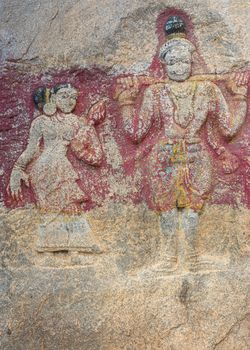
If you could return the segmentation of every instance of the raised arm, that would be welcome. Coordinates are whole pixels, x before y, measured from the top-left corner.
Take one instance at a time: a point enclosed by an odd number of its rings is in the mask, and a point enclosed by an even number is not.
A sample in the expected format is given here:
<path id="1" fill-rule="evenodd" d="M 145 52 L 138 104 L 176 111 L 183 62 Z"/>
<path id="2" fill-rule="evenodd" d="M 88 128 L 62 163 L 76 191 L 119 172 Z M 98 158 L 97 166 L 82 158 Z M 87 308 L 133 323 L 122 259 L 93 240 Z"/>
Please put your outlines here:
<path id="1" fill-rule="evenodd" d="M 229 85 L 231 94 L 230 105 L 226 101 L 220 89 L 214 84 L 212 84 L 212 99 L 210 111 L 213 117 L 208 120 L 207 127 L 208 142 L 222 162 L 223 168 L 226 173 L 234 172 L 239 167 L 239 161 L 237 155 L 231 154 L 223 144 L 220 135 L 224 136 L 229 140 L 235 136 L 245 121 L 247 110 L 247 88 L 248 80 L 240 75 L 235 81 L 230 81 Z"/>
<path id="2" fill-rule="evenodd" d="M 98 124 L 104 120 L 106 116 L 106 99 L 102 99 L 93 105 L 88 112 L 86 117 L 82 116 L 80 119 L 80 126 L 79 130 L 77 134 L 72 141 L 70 146 L 76 156 L 81 160 L 91 165 L 100 166 L 104 155 L 101 144 L 94 126 Z"/>
<path id="3" fill-rule="evenodd" d="M 41 126 L 42 116 L 40 116 L 33 121 L 31 125 L 27 146 L 23 153 L 20 156 L 14 165 L 13 169 L 11 173 L 10 180 L 8 188 L 10 195 L 16 200 L 22 199 L 21 185 L 21 181 L 24 181 L 27 186 L 29 186 L 29 178 L 27 173 L 25 172 L 28 165 L 33 159 L 38 149 L 42 136 Z"/>
<path id="4" fill-rule="evenodd" d="M 234 137 L 237 133 L 243 124 L 245 120 L 247 111 L 247 80 L 236 77 L 236 79 L 232 79 L 228 84 L 228 89 L 230 89 L 231 97 L 231 104 L 227 103 L 220 89 L 213 83 L 213 91 L 215 103 L 214 106 L 214 113 L 218 118 L 218 125 L 221 132 L 223 136 L 230 138 Z M 245 86 L 240 84 L 246 82 Z"/>
<path id="5" fill-rule="evenodd" d="M 147 87 L 144 91 L 143 95 L 138 98 L 140 83 L 136 78 L 124 78 L 122 81 L 123 88 L 117 98 L 119 104 L 121 108 L 122 117 L 123 121 L 123 126 L 126 133 L 131 139 L 133 142 L 137 143 L 141 142 L 148 132 L 153 122 L 154 116 L 154 99 L 155 99 L 153 87 Z"/>
<path id="6" fill-rule="evenodd" d="M 103 151 L 97 134 L 95 129 L 92 125 L 82 124 L 77 134 L 70 144 L 71 148 L 76 156 L 81 160 L 91 165 L 100 165 L 103 158 Z"/>

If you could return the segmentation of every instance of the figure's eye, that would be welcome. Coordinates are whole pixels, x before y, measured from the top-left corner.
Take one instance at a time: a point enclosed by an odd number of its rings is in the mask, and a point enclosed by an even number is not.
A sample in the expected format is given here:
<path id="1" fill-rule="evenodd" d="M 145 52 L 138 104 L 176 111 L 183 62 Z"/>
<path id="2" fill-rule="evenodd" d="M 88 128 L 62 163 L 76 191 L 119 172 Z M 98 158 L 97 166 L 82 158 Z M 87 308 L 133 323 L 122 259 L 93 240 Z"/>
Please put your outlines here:
<path id="1" fill-rule="evenodd" d="M 179 61 L 175 58 L 173 58 L 168 61 L 168 65 L 173 65 L 177 63 Z"/>

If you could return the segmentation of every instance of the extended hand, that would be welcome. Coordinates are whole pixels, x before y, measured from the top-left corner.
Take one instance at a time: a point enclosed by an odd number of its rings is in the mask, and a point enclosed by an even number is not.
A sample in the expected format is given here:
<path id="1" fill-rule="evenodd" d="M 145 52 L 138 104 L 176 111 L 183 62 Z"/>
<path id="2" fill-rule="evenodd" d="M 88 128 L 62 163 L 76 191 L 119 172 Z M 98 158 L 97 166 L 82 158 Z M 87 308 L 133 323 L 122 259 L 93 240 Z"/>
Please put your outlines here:
<path id="1" fill-rule="evenodd" d="M 11 175 L 9 184 L 7 190 L 8 194 L 12 196 L 13 199 L 17 201 L 23 199 L 21 187 L 21 181 L 24 181 L 25 185 L 28 186 L 29 186 L 29 178 L 27 174 L 24 171 L 19 168 L 13 168 Z"/>

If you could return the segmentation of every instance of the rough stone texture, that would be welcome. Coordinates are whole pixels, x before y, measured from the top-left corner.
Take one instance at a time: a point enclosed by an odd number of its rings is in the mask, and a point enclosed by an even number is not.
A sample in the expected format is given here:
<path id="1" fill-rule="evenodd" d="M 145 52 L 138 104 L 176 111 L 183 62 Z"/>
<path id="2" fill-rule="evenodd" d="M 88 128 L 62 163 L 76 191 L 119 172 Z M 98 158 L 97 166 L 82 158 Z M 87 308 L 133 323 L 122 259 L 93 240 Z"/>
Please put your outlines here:
<path id="1" fill-rule="evenodd" d="M 0 166 L 1 176 L 0 247 L 0 348 L 6 350 L 48 350 L 52 349 L 81 350 L 248 350 L 250 346 L 249 272 L 250 237 L 249 120 L 230 147 L 242 155 L 242 166 L 236 175 L 221 176 L 220 160 L 214 161 L 220 177 L 208 202 L 202 210 L 198 230 L 198 247 L 203 260 L 203 268 L 195 272 L 188 271 L 185 264 L 172 274 L 154 273 L 153 266 L 164 259 L 164 242 L 160 227 L 160 212 L 153 209 L 143 196 L 144 183 L 139 181 L 142 173 L 124 175 L 123 162 L 135 154 L 112 116 L 117 115 L 116 102 L 108 107 L 108 116 L 102 125 L 96 128 L 106 156 L 106 167 L 96 170 L 81 165 L 82 179 L 88 178 L 86 193 L 93 193 L 93 198 L 80 215 L 86 219 L 91 228 L 91 238 L 101 251 L 91 250 L 79 253 L 74 251 L 37 252 L 37 244 L 41 213 L 35 206 L 34 196 L 26 191 L 24 203 L 16 207 L 7 197 L 6 192 L 11 170 L 27 143 L 31 121 L 36 116 L 30 96 L 38 86 L 66 81 L 76 85 L 80 92 L 76 115 L 81 114 L 101 96 L 112 97 L 114 80 L 121 73 L 140 74 L 149 68 L 155 56 L 158 43 L 155 25 L 158 16 L 166 7 L 184 10 L 191 19 L 199 51 L 205 66 L 195 57 L 194 73 L 226 73 L 249 65 L 250 29 L 249 20 L 250 2 L 241 0 L 227 1 L 150 1 L 146 0 L 64 1 L 13 1 L 1 0 L 0 22 L 1 76 L 1 136 L 4 159 Z M 180 229 L 178 251 L 181 256 L 185 249 L 183 233 Z M 249 149 L 241 151 L 241 146 Z"/>
<path id="2" fill-rule="evenodd" d="M 195 274 L 182 271 L 170 276 L 156 276 L 149 278 L 143 274 L 158 258 L 160 235 L 157 229 L 158 214 L 145 212 L 145 208 L 130 208 L 118 206 L 106 210 L 100 209 L 87 215 L 97 237 L 106 244 L 106 253 L 88 256 L 60 252 L 53 255 L 43 253 L 38 255 L 35 250 L 37 213 L 32 209 L 2 211 L 1 245 L 2 253 L 1 286 L 1 343 L 3 349 L 115 349 L 185 349 L 189 350 L 212 349 L 229 350 L 238 349 L 247 350 L 249 346 L 249 264 L 246 256 L 219 271 L 213 270 L 203 271 Z M 225 252 L 231 251 L 230 243 L 234 238 L 234 231 L 236 226 L 243 247 L 249 250 L 249 212 L 243 209 L 237 211 L 237 220 L 234 219 L 235 211 L 226 207 L 220 208 L 213 207 L 203 214 L 200 231 L 207 241 L 206 248 L 217 260 L 220 253 L 220 260 L 225 259 Z M 211 218 L 220 217 L 221 226 Z"/>
<path id="3" fill-rule="evenodd" d="M 201 51 L 211 71 L 222 72 L 235 65 L 240 65 L 249 61 L 248 49 L 250 40 L 250 31 L 248 17 L 249 1 L 235 0 L 222 0 L 219 7 L 217 0 L 201 1 L 197 0 L 191 1 L 174 0 L 170 1 L 157 1 L 143 0 L 127 1 L 106 0 L 102 2 L 89 0 L 85 1 L 72 0 L 66 1 L 9 1 L 1 0 L 1 40 L 2 58 L 35 68 L 38 66 L 46 68 L 51 67 L 55 68 L 79 65 L 83 67 L 91 65 L 103 65 L 112 71 L 129 70 L 134 66 L 137 71 L 150 64 L 157 44 L 157 38 L 155 34 L 155 21 L 160 12 L 167 7 L 181 9 L 187 12 L 192 18 Z"/>

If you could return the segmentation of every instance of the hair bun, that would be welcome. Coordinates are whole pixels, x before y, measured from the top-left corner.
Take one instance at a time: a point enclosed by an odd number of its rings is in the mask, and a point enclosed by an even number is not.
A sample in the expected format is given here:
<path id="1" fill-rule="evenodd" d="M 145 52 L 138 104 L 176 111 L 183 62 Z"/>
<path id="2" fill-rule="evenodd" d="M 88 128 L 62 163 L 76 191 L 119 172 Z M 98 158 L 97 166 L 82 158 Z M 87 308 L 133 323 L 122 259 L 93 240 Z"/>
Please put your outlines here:
<path id="1" fill-rule="evenodd" d="M 39 87 L 33 94 L 33 100 L 35 105 L 37 109 L 42 110 L 44 105 L 50 101 L 51 94 L 51 90 L 49 88 L 45 87 Z"/>

